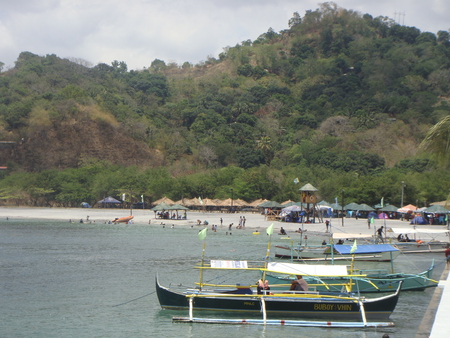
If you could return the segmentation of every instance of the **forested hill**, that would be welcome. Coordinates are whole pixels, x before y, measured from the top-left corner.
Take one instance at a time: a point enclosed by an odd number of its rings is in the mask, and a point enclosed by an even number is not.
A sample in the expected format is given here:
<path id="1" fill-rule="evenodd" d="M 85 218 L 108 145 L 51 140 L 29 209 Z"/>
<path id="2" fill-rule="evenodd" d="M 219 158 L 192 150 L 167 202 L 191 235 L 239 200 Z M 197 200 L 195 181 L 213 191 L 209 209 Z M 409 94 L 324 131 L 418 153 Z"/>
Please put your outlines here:
<path id="1" fill-rule="evenodd" d="M 87 61 L 62 59 L 55 55 L 38 56 L 30 52 L 21 52 L 14 68 L 0 73 L 0 140 L 17 142 L 0 150 L 0 164 L 9 166 L 9 175 L 19 172 L 41 173 L 46 170 L 82 169 L 95 163 L 102 168 L 134 166 L 134 170 L 163 170 L 172 181 L 165 190 L 141 183 L 135 189 L 155 198 L 164 193 L 174 198 L 201 195 L 208 197 L 224 197 L 230 187 L 239 184 L 231 179 L 216 183 L 180 184 L 198 171 L 205 177 L 217 175 L 221 168 L 233 168 L 234 179 L 239 176 L 241 188 L 236 188 L 236 196 L 244 198 L 295 198 L 295 189 L 282 186 L 299 174 L 316 185 L 324 184 L 324 177 L 334 177 L 334 183 L 323 189 L 323 197 L 331 198 L 345 185 L 351 185 L 351 177 L 367 176 L 365 183 L 380 175 L 391 175 L 392 180 L 404 180 L 405 175 L 426 171 L 430 175 L 442 175 L 425 154 L 418 153 L 418 147 L 430 127 L 449 114 L 450 84 L 450 32 L 443 30 L 435 34 L 400 25 L 386 17 L 376 17 L 340 8 L 333 3 L 325 3 L 301 16 L 296 12 L 281 33 L 270 29 L 254 41 L 248 40 L 226 48 L 219 56 L 198 64 L 169 64 L 157 59 L 143 70 L 128 70 L 126 60 L 88 67 Z M 96 200 L 102 194 L 114 194 L 124 187 L 138 184 L 122 182 L 122 187 L 110 187 L 78 198 Z M 416 186 L 420 199 L 441 198 L 448 192 L 425 192 Z M 246 176 L 257 175 L 259 181 L 267 180 L 267 186 L 250 183 Z M 372 193 L 365 197 L 374 201 L 379 197 Z M 57 191 L 52 186 L 52 198 L 56 199 Z M 364 198 L 355 191 L 353 199 Z"/>

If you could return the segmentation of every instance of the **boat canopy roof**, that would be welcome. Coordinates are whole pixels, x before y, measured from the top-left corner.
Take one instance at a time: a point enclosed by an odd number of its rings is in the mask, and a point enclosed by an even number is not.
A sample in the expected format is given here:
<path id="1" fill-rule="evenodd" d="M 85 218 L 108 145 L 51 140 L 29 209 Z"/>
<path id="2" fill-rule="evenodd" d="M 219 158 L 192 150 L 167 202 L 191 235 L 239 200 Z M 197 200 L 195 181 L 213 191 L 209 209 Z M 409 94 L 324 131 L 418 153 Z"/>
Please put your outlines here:
<path id="1" fill-rule="evenodd" d="M 408 228 L 392 228 L 393 232 L 400 234 L 401 233 L 405 233 L 410 234 L 417 233 L 436 234 L 444 234 L 450 231 L 446 229 L 420 229 L 416 227 L 417 228 L 406 229 Z"/>
<path id="2" fill-rule="evenodd" d="M 378 253 L 385 252 L 398 251 L 398 249 L 388 244 L 372 244 L 368 245 L 357 245 L 356 251 L 352 252 L 351 252 L 353 245 L 335 245 L 334 248 L 338 253 L 343 254 L 365 254 Z"/>
<path id="3" fill-rule="evenodd" d="M 335 239 L 344 239 L 365 238 L 369 238 L 372 236 L 368 235 L 353 233 L 333 233 L 332 236 Z"/>
<path id="4" fill-rule="evenodd" d="M 298 264 L 293 263 L 273 262 L 269 262 L 266 271 L 270 272 L 287 274 L 298 275 L 303 275 L 326 276 L 348 276 L 347 265 L 320 265 Z"/>

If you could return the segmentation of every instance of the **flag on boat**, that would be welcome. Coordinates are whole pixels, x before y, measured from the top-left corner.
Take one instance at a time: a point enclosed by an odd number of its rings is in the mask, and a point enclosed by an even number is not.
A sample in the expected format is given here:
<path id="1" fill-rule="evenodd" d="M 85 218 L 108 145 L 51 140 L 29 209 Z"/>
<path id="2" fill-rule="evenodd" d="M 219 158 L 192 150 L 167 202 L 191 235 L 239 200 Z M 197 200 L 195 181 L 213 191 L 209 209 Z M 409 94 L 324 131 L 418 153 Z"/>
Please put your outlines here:
<path id="1" fill-rule="evenodd" d="M 295 184 L 298 184 L 299 183 L 299 179 L 297 178 L 295 178 L 294 181 Z"/>
<path id="2" fill-rule="evenodd" d="M 351 249 L 350 252 L 352 255 L 357 249 L 357 244 L 356 239 L 355 239 Z"/>
<path id="3" fill-rule="evenodd" d="M 198 200 L 201 205 L 203 205 L 203 201 L 202 201 L 201 197 L 198 197 Z"/>
<path id="4" fill-rule="evenodd" d="M 199 240 L 201 240 L 201 241 L 205 239 L 206 237 L 207 228 L 202 229 L 204 230 L 199 231 L 198 236 Z"/>
<path id="5" fill-rule="evenodd" d="M 380 204 L 382 209 L 384 206 L 384 197 L 382 197 L 381 200 Z"/>
<path id="6" fill-rule="evenodd" d="M 267 235 L 272 235 L 273 233 L 273 229 L 274 225 L 273 223 L 266 229 Z"/>

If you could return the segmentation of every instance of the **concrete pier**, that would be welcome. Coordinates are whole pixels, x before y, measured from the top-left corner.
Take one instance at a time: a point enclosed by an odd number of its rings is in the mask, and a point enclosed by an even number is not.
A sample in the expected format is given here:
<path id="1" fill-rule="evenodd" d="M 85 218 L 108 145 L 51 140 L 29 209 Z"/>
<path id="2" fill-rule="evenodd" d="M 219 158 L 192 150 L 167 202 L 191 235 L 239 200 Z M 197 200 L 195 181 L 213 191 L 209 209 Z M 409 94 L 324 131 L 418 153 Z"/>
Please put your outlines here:
<path id="1" fill-rule="evenodd" d="M 415 338 L 435 338 L 450 337 L 450 326 L 449 322 L 450 314 L 450 289 L 449 266 L 446 266 L 440 278 L 438 287 L 435 289 L 429 305 L 417 332 Z"/>

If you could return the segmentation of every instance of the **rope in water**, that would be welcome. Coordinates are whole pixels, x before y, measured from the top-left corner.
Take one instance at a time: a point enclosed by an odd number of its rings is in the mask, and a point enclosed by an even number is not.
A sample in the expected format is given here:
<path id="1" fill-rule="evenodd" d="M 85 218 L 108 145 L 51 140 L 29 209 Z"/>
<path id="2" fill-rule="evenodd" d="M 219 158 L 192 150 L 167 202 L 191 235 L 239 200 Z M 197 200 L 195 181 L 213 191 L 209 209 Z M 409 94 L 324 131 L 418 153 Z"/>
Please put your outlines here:
<path id="1" fill-rule="evenodd" d="M 126 302 L 120 304 L 114 305 L 111 307 L 115 307 L 127 304 L 131 302 L 135 301 L 148 296 L 155 293 L 156 291 L 156 290 L 152 292 L 137 298 Z"/>

